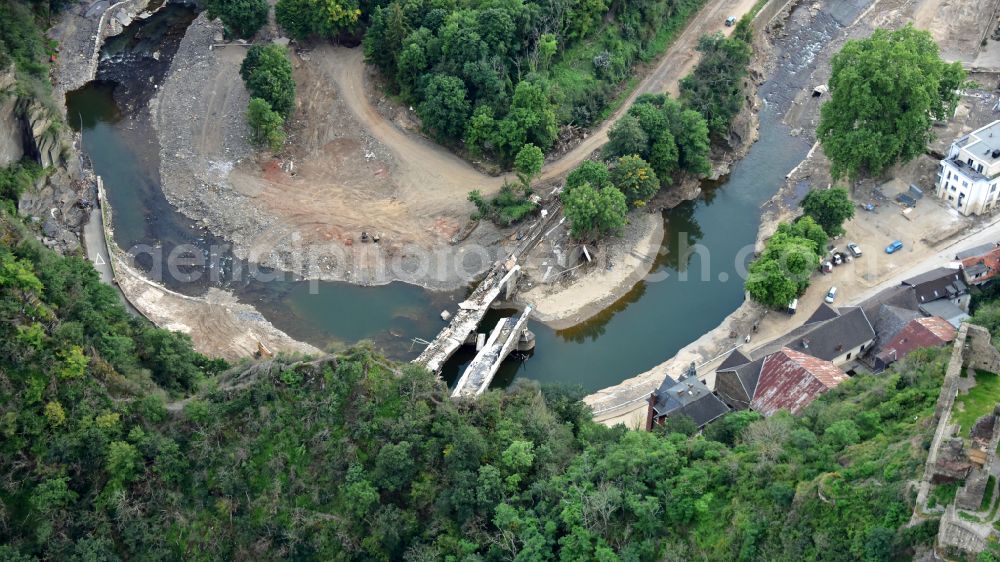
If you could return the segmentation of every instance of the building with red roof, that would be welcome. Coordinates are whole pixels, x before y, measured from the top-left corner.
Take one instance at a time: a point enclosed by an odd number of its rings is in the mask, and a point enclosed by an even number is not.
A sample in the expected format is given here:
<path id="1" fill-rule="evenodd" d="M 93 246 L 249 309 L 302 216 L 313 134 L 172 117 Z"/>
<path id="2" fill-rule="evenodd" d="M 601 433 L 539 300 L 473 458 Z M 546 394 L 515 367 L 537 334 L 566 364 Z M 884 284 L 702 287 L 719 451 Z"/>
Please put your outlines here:
<path id="1" fill-rule="evenodd" d="M 940 317 L 933 316 L 917 318 L 910 321 L 886 343 L 879 345 L 873 366 L 878 371 L 884 370 L 890 364 L 901 359 L 915 349 L 942 346 L 956 339 L 957 331 L 953 325 Z"/>
<path id="2" fill-rule="evenodd" d="M 740 409 L 747 407 L 768 417 L 783 408 L 795 415 L 821 394 L 849 379 L 848 375 L 831 362 L 785 347 L 760 359 L 733 370 L 717 373 L 717 391 L 722 399 L 733 408 Z"/>

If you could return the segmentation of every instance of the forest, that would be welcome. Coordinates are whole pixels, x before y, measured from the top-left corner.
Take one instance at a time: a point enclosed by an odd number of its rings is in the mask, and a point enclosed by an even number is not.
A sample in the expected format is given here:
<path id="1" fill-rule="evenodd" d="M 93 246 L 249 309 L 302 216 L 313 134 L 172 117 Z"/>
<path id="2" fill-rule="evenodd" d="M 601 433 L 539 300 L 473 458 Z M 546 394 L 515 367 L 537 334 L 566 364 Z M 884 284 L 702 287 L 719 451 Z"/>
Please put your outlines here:
<path id="1" fill-rule="evenodd" d="M 813 402 L 799 417 L 733 412 L 698 433 L 682 418 L 653 433 L 595 424 L 577 389 L 522 382 L 471 402 L 450 400 L 444 382 L 418 367 L 393 363 L 365 344 L 336 355 L 229 364 L 197 354 L 186 336 L 156 328 L 127 312 L 114 292 L 81 255 L 62 256 L 44 247 L 14 209 L 14 199 L 40 172 L 20 166 L 3 175 L 0 229 L 0 561 L 230 560 L 392 560 L 421 561 L 578 560 L 752 560 L 885 561 L 905 559 L 934 540 L 937 520 L 906 527 L 913 507 L 908 482 L 921 472 L 933 430 L 932 415 L 949 352 L 942 349 L 915 352 L 880 376 L 859 375 Z M 976 317 L 987 323 L 997 310 L 984 306 Z M 587 172 L 599 185 L 604 169 Z M 10 47 L 0 43 L 1 55 L 13 59 Z M 40 39 L 37 28 L 25 36 Z"/>
<path id="2" fill-rule="evenodd" d="M 697 435 L 683 421 L 653 433 L 601 426 L 593 421 L 577 390 L 524 382 L 506 390 L 492 390 L 475 402 L 452 402 L 442 381 L 416 366 L 393 364 L 367 345 L 311 361 L 285 358 L 232 368 L 194 353 L 185 337 L 152 328 L 129 316 L 84 259 L 61 257 L 41 247 L 16 219 L 4 212 L 0 232 L 0 315 L 0 389 L 0 560 L 150 560 L 289 559 L 312 560 L 893 560 L 932 540 L 937 521 L 904 528 L 912 509 L 906 482 L 920 473 L 933 428 L 931 418 L 949 351 L 936 349 L 913 354 L 887 374 L 857 377 L 818 399 L 800 417 L 734 412 Z"/>
<path id="3" fill-rule="evenodd" d="M 380 70 L 390 86 L 406 102 L 416 107 L 425 125 L 441 142 L 457 144 L 463 141 L 473 153 L 485 153 L 509 162 L 524 143 L 532 143 L 547 152 L 553 145 L 560 125 L 571 124 L 585 127 L 601 121 L 636 65 L 654 59 L 702 4 L 704 0 L 650 0 L 642 2 L 607 2 L 603 0 L 557 0 L 513 2 L 394 0 L 376 8 L 369 15 L 364 40 L 366 59 Z"/>

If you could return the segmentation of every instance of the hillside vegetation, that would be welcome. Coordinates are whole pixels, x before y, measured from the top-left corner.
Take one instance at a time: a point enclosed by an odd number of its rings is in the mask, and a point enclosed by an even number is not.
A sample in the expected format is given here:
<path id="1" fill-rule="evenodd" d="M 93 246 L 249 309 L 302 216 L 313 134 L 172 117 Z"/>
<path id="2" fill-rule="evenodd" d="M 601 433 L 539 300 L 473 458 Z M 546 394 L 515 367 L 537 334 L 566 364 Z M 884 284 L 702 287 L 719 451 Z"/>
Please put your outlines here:
<path id="1" fill-rule="evenodd" d="M 222 365 L 195 354 L 185 337 L 157 330 L 129 317 L 83 259 L 60 257 L 36 244 L 10 216 L 3 215 L 0 258 L 2 353 L 0 360 L 0 560 L 126 560 L 298 559 L 303 560 L 890 560 L 931 539 L 935 522 L 903 530 L 912 508 L 906 482 L 920 472 L 931 430 L 928 424 L 948 353 L 938 350 L 914 354 L 889 374 L 857 377 L 813 403 L 799 419 L 782 414 L 763 421 L 751 413 L 732 413 L 697 436 L 610 429 L 593 422 L 575 392 L 525 383 L 507 391 L 491 391 L 475 402 L 453 402 L 442 382 L 418 367 L 393 365 L 365 346 L 314 362 L 275 361 L 216 375 Z"/>
<path id="2" fill-rule="evenodd" d="M 638 3 L 597 0 L 570 0 L 510 2 L 395 0 L 382 3 L 371 12 L 364 38 L 366 59 L 380 69 L 392 89 L 417 109 L 427 129 L 443 142 L 454 144 L 464 142 L 473 153 L 485 153 L 509 162 L 525 142 L 549 151 L 556 139 L 559 124 L 588 126 L 600 120 L 637 63 L 651 60 L 663 50 L 669 40 L 701 6 L 705 0 L 650 0 Z"/>

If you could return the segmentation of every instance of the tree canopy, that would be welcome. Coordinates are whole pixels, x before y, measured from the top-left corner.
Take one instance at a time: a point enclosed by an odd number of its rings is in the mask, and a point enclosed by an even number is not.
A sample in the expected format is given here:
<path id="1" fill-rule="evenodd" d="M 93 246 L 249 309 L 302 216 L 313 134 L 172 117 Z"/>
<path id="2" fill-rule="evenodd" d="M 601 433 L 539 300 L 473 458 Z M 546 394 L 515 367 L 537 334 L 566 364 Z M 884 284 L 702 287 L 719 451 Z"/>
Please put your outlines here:
<path id="1" fill-rule="evenodd" d="M 267 102 L 271 108 L 286 119 L 293 110 L 295 102 L 295 84 L 292 74 L 292 67 L 285 47 L 273 44 L 251 46 L 241 64 L 240 73 L 252 98 L 260 98 Z"/>
<path id="2" fill-rule="evenodd" d="M 697 175 L 707 174 L 711 168 L 709 157 L 710 145 L 708 126 L 703 116 L 695 110 L 686 108 L 679 102 L 662 95 L 641 95 L 629 109 L 628 114 L 612 126 L 609 132 L 609 141 L 604 150 L 605 157 L 612 158 L 636 155 L 648 162 L 662 184 L 669 184 L 676 173 L 685 172 Z"/>
<path id="3" fill-rule="evenodd" d="M 898 30 L 877 29 L 869 38 L 848 41 L 832 60 L 832 75 L 829 82 L 831 99 L 823 105 L 817 133 L 825 153 L 832 162 L 831 172 L 835 180 L 844 177 L 877 176 L 896 163 L 905 162 L 923 153 L 932 137 L 931 122 L 949 118 L 956 108 L 959 90 L 965 79 L 965 73 L 958 61 L 949 65 L 939 57 L 939 49 L 929 32 L 908 26 Z"/>
<path id="4" fill-rule="evenodd" d="M 572 236 L 578 239 L 594 239 L 609 235 L 619 234 L 625 226 L 628 207 L 625 195 L 612 185 L 599 189 L 585 182 L 573 188 L 563 191 L 562 197 L 565 215 L 570 225 Z"/>
<path id="5" fill-rule="evenodd" d="M 561 125 L 590 126 L 601 119 L 636 63 L 653 59 L 700 6 L 704 0 L 650 0 L 642 4 L 612 3 L 605 0 L 528 0 L 521 2 L 484 2 L 465 0 L 444 3 L 419 0 L 383 0 L 364 4 L 358 22 L 365 25 L 363 42 L 366 61 L 378 68 L 391 90 L 415 108 L 433 102 L 443 76 L 463 84 L 468 105 L 465 119 L 442 131 L 436 123 L 424 125 L 446 144 L 464 144 L 472 153 L 510 164 L 524 143 L 532 143 L 546 153 L 551 149 Z M 276 8 L 280 23 L 287 28 L 296 27 L 285 21 L 283 3 L 308 3 L 315 0 L 281 0 Z"/>
<path id="6" fill-rule="evenodd" d="M 731 37 L 726 37 L 720 33 L 700 38 L 698 47 L 701 57 L 695 69 L 680 82 L 680 98 L 689 107 L 699 112 L 705 119 L 713 138 L 720 139 L 728 135 L 732 120 L 744 106 L 745 89 L 743 84 L 752 55 L 750 19 L 744 18 L 739 21 Z"/>
<path id="7" fill-rule="evenodd" d="M 278 0 L 275 6 L 276 21 L 289 35 L 297 39 L 307 39 L 311 37 L 336 38 L 342 33 L 353 30 L 362 13 L 357 0 Z"/>
<path id="8" fill-rule="evenodd" d="M 768 240 L 762 253 L 751 265 L 745 284 L 746 289 L 752 299 L 774 309 L 782 309 L 804 292 L 809 285 L 811 275 L 818 266 L 822 249 L 817 243 L 818 233 L 809 222 L 803 223 L 792 225 L 779 225 L 778 231 Z"/>
<path id="9" fill-rule="evenodd" d="M 251 39 L 259 29 L 267 23 L 267 18 L 270 8 L 266 0 L 210 0 L 205 4 L 209 17 L 221 19 L 228 34 L 245 39 Z"/>
<path id="10" fill-rule="evenodd" d="M 801 205 L 806 215 L 812 218 L 823 230 L 828 236 L 838 236 L 844 233 L 843 224 L 854 216 L 855 208 L 846 189 L 842 188 L 833 188 L 829 189 L 819 189 L 810 191 L 802 201 Z"/>
<path id="11" fill-rule="evenodd" d="M 246 115 L 247 122 L 250 129 L 252 142 L 260 146 L 266 146 L 271 150 L 276 152 L 281 149 L 284 144 L 286 137 L 283 127 L 284 121 L 280 114 L 272 110 L 270 106 L 265 100 L 258 98 L 252 98 L 249 103 Z"/>

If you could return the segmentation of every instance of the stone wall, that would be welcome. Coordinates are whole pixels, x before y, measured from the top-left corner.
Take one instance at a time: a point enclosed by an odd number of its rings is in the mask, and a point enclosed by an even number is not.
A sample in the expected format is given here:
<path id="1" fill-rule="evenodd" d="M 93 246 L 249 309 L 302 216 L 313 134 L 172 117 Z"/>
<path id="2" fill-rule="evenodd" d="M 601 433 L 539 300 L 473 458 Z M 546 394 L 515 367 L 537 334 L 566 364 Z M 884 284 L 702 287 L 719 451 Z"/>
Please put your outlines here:
<path id="1" fill-rule="evenodd" d="M 776 17 L 797 4 L 801 0 L 771 0 L 760 10 L 752 23 L 753 32 L 758 33 L 768 28 L 768 27 Z"/>
<path id="2" fill-rule="evenodd" d="M 1000 352 L 993 345 L 990 333 L 983 327 L 965 323 L 962 329 L 968 329 L 968 336 L 965 342 L 965 366 L 972 369 L 982 370 L 992 373 L 1000 373 Z"/>

